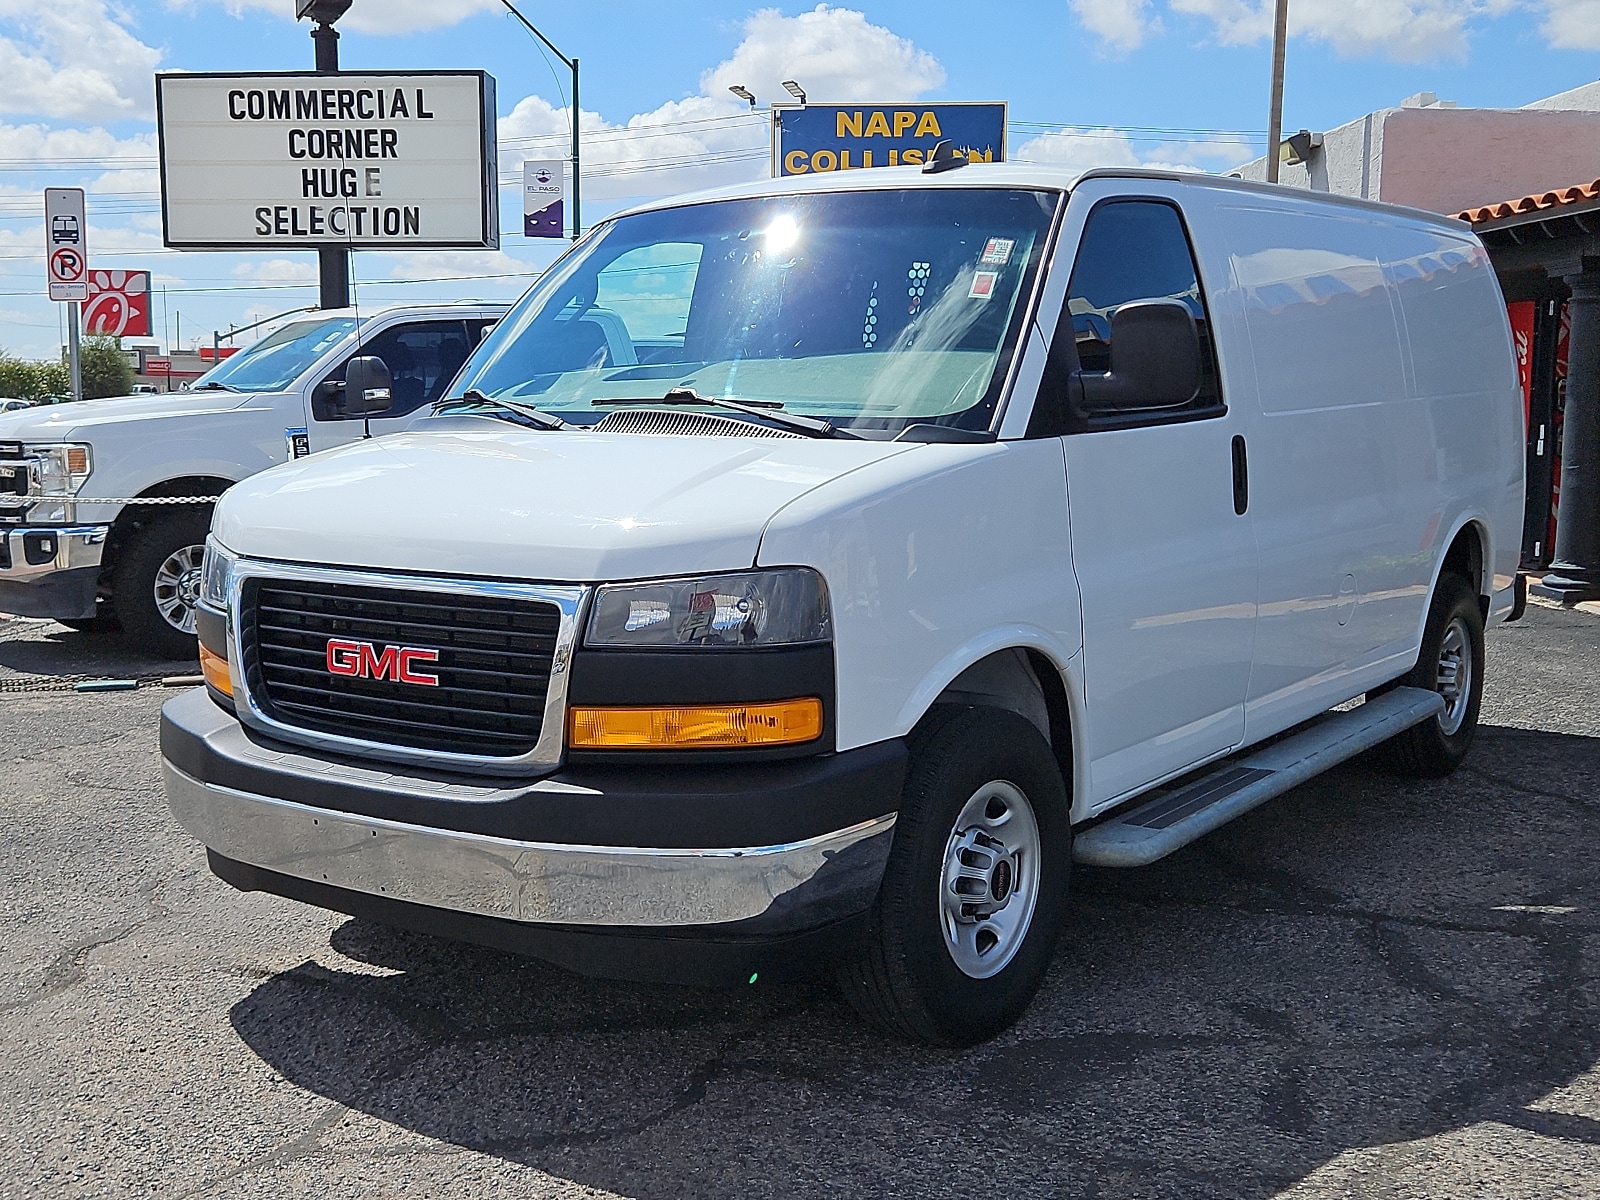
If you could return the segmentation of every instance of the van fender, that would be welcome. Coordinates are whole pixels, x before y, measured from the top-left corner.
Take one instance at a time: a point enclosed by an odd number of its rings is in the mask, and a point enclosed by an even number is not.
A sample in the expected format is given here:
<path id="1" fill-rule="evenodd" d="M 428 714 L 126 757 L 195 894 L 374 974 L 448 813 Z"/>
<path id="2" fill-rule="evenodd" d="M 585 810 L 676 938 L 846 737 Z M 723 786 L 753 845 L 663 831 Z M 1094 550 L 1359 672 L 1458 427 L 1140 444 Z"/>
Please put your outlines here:
<path id="1" fill-rule="evenodd" d="M 1067 704 L 1072 778 L 1065 780 L 1073 800 L 1073 820 L 1080 819 L 1077 800 L 1088 796 L 1088 760 L 1083 750 L 1085 725 L 1082 647 L 1068 648 L 1042 628 L 1018 625 L 990 629 L 973 637 L 933 665 L 907 699 L 897 717 L 896 726 L 902 736 L 909 733 L 963 674 L 984 660 L 1008 650 L 1033 651 L 1059 674 Z"/>
<path id="2" fill-rule="evenodd" d="M 1437 541 L 1432 551 L 1433 559 L 1425 604 L 1413 638 L 1414 648 L 1420 649 L 1429 611 L 1441 577 L 1448 551 L 1462 531 L 1471 526 L 1475 528 L 1482 556 L 1479 571 L 1479 578 L 1471 582 L 1479 597 L 1492 596 L 1487 583 L 1492 576 L 1494 549 L 1490 523 L 1486 513 L 1477 508 L 1469 508 L 1458 514 L 1448 527 L 1448 533 Z"/>

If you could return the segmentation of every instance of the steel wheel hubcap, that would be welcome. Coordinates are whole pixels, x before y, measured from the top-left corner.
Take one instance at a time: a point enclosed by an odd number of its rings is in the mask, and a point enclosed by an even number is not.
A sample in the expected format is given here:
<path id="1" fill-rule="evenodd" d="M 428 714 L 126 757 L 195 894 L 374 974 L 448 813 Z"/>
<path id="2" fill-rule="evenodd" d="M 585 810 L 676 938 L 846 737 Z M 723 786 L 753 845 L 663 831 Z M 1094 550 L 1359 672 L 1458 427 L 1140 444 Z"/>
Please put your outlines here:
<path id="1" fill-rule="evenodd" d="M 947 840 L 941 876 L 941 926 L 947 951 L 961 972 L 975 979 L 989 978 L 1004 969 L 1024 942 L 1037 904 L 1041 859 L 1041 843 L 1037 821 L 1027 798 L 1014 784 L 994 780 L 978 789 L 964 805 Z"/>
<path id="2" fill-rule="evenodd" d="M 1464 621 L 1458 617 L 1449 624 L 1441 641 L 1435 688 L 1444 699 L 1445 707 L 1437 719 L 1446 737 L 1454 735 L 1465 721 L 1473 684 L 1472 673 L 1473 667 L 1470 635 Z"/>
<path id="3" fill-rule="evenodd" d="M 169 556 L 156 571 L 153 587 L 153 598 L 158 611 L 170 626 L 186 635 L 196 633 L 195 609 L 199 599 L 201 583 L 201 568 L 204 549 L 203 545 L 181 547 Z"/>

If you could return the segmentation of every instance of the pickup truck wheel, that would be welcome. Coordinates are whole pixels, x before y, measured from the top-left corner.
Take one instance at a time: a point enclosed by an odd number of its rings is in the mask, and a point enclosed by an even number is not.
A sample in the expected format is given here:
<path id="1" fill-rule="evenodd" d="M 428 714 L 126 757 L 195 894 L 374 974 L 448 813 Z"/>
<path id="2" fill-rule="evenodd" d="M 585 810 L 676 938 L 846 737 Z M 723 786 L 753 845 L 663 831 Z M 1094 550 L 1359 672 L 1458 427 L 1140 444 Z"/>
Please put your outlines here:
<path id="1" fill-rule="evenodd" d="M 1432 602 L 1417 665 L 1399 684 L 1439 692 L 1445 699 L 1445 710 L 1436 718 L 1413 727 L 1385 743 L 1381 750 L 1387 765 L 1395 772 L 1413 777 L 1434 778 L 1449 775 L 1462 761 L 1475 735 L 1481 699 L 1484 674 L 1484 637 L 1482 609 L 1470 583 L 1456 574 L 1442 575 Z"/>
<path id="2" fill-rule="evenodd" d="M 886 872 L 864 939 L 843 961 L 838 977 L 842 990 L 860 1014 L 890 1034 L 934 1045 L 969 1046 L 997 1035 L 1022 1015 L 1040 986 L 1052 956 L 1070 869 L 1071 839 L 1067 793 L 1050 747 L 1029 721 L 1001 709 L 953 708 L 937 711 L 916 734 Z"/>
<path id="3" fill-rule="evenodd" d="M 209 510 L 166 512 L 145 522 L 125 542 L 114 574 L 114 605 L 124 638 L 132 649 L 164 661 L 193 660 L 197 655 L 195 606 L 198 600 L 204 543 L 209 527 Z"/>

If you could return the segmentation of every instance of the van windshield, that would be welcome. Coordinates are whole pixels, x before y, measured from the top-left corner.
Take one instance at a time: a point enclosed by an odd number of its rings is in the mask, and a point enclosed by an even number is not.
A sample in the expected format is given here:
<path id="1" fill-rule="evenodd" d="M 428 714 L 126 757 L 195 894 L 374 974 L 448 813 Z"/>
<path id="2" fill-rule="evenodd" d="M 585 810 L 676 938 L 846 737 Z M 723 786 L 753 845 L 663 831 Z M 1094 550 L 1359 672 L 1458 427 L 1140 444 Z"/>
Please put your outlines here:
<path id="1" fill-rule="evenodd" d="M 610 222 L 536 284 L 481 345 L 450 390 L 529 403 L 574 423 L 593 423 L 607 413 L 606 401 L 659 399 L 672 388 L 690 388 L 702 395 L 772 405 L 847 427 L 894 430 L 916 421 L 985 429 L 998 401 L 1059 196 L 1045 191 L 951 187 L 790 195 L 700 203 L 628 216 Z"/>
<path id="2" fill-rule="evenodd" d="M 191 385 L 192 391 L 215 385 L 239 391 L 274 391 L 286 388 L 320 357 L 350 333 L 357 325 L 351 317 L 296 321 L 282 327 L 225 360 Z"/>

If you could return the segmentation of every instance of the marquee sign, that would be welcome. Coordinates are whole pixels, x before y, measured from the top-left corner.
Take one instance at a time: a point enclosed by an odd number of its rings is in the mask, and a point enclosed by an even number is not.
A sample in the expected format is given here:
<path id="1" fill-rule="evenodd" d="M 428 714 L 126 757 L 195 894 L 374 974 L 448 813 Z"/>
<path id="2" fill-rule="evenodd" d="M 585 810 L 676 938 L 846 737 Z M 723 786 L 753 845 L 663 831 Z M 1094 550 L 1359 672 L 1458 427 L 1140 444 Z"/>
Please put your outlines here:
<path id="1" fill-rule="evenodd" d="M 156 75 L 164 242 L 177 249 L 251 250 L 342 245 L 357 249 L 499 248 L 494 79 L 484 72 L 378 72 L 326 74 L 289 72 L 264 74 L 160 74 Z"/>

